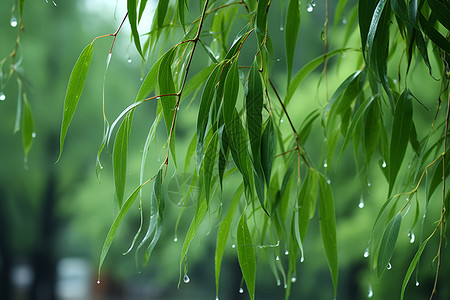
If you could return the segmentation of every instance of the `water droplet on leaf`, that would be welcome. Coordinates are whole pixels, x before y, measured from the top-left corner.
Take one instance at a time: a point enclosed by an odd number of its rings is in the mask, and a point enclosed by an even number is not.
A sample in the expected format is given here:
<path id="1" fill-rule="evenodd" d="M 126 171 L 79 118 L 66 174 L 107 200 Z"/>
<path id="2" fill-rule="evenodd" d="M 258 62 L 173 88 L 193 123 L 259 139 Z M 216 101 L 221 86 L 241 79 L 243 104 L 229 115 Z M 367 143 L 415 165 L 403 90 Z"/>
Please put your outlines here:
<path id="1" fill-rule="evenodd" d="M 415 239 L 415 236 L 412 230 L 410 230 L 408 234 L 409 238 L 410 238 L 410 242 L 411 244 L 414 243 Z"/>
<path id="2" fill-rule="evenodd" d="M 295 283 L 296 282 L 296 278 L 297 277 L 293 276 L 292 275 L 291 282 Z"/>
<path id="3" fill-rule="evenodd" d="M 325 160 L 323 165 L 325 169 L 326 168 L 328 167 L 327 160 Z"/>
<path id="4" fill-rule="evenodd" d="M 280 31 L 284 31 L 284 27 L 282 25 L 280 28 Z"/>
<path id="5" fill-rule="evenodd" d="M 95 283 L 100 284 L 100 280 L 96 280 L 98 281 Z"/>
<path id="6" fill-rule="evenodd" d="M 419 281 L 418 282 L 417 279 L 415 284 L 417 288 L 419 285 Z"/>
<path id="7" fill-rule="evenodd" d="M 387 165 L 385 160 L 383 160 L 382 164 L 382 168 L 386 168 Z"/>
<path id="8" fill-rule="evenodd" d="M 31 136 L 33 137 L 31 138 L 36 138 L 36 132 L 32 132 Z"/>
<path id="9" fill-rule="evenodd" d="M 15 16 L 12 16 L 10 20 L 10 23 L 11 27 L 15 28 L 16 26 L 17 28 L 18 22 Z"/>
<path id="10" fill-rule="evenodd" d="M 175 242 L 179 241 L 178 240 L 176 236 L 175 236 L 173 240 Z"/>
<path id="11" fill-rule="evenodd" d="M 190 281 L 190 279 L 188 275 L 186 274 L 185 274 L 183 279 L 184 283 L 189 283 Z"/>
<path id="12" fill-rule="evenodd" d="M 234 245 L 233 243 L 231 247 L 234 249 L 236 247 L 235 243 Z"/>
<path id="13" fill-rule="evenodd" d="M 111 59 L 112 55 L 112 53 L 110 52 L 107 57 L 106 62 L 106 69 L 108 69 Z"/>
<path id="14" fill-rule="evenodd" d="M 284 287 L 286 290 L 287 288 L 287 284 L 285 282 Z"/>
<path id="15" fill-rule="evenodd" d="M 280 280 L 278 278 L 277 280 L 277 286 L 280 286 L 281 284 Z"/>
<path id="16" fill-rule="evenodd" d="M 368 246 L 365 250 L 363 255 L 364 257 L 365 258 L 369 257 L 369 248 Z"/>
<path id="17" fill-rule="evenodd" d="M 371 182 L 369 181 L 368 180 L 367 186 L 370 187 L 371 186 Z"/>
<path id="18" fill-rule="evenodd" d="M 329 179 L 327 179 L 327 183 L 330 184 L 331 184 L 331 180 Z"/>
<path id="19" fill-rule="evenodd" d="M 0 92 L 0 101 L 2 101 L 6 100 L 6 96 L 4 92 Z"/>
<path id="20" fill-rule="evenodd" d="M 239 292 L 241 294 L 243 294 L 244 291 L 242 287 L 240 287 Z"/>
<path id="21" fill-rule="evenodd" d="M 367 294 L 368 298 L 372 298 L 373 296 L 373 292 L 371 284 L 369 282 L 368 296 Z"/>
<path id="22" fill-rule="evenodd" d="M 365 206 L 363 197 L 361 196 L 358 207 L 361 208 L 363 208 Z"/>
<path id="23" fill-rule="evenodd" d="M 388 263 L 387 268 L 388 270 L 392 269 L 392 267 L 391 263 Z"/>
<path id="24" fill-rule="evenodd" d="M 342 22 L 344 25 L 347 24 L 347 19 L 345 18 L 343 18 Z"/>
<path id="25" fill-rule="evenodd" d="M 289 251 L 287 249 L 284 254 L 287 256 L 288 254 L 289 256 Z"/>
<path id="26" fill-rule="evenodd" d="M 300 262 L 304 262 L 304 259 L 305 261 L 303 254 L 301 258 L 300 257 Z"/>
<path id="27" fill-rule="evenodd" d="M 279 256 L 276 256 L 276 260 L 279 261 L 280 260 Z"/>
<path id="28" fill-rule="evenodd" d="M 128 57 L 127 62 L 130 63 L 132 62 L 131 57 Z"/>

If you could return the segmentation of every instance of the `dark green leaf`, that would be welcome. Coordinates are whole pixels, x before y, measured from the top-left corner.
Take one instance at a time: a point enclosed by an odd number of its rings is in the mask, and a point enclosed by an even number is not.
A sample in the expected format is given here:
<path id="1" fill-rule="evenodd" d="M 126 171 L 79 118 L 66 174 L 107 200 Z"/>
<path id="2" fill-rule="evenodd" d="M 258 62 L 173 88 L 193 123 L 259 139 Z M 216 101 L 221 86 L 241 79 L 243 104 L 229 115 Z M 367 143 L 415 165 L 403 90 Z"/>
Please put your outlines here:
<path id="1" fill-rule="evenodd" d="M 275 138 L 273 124 L 270 116 L 266 122 L 264 130 L 262 135 L 261 152 L 261 159 L 262 169 L 264 173 L 264 177 L 267 188 L 269 188 L 271 174 L 273 162 L 275 151 Z"/>
<path id="2" fill-rule="evenodd" d="M 256 262 L 255 253 L 250 233 L 247 224 L 245 210 L 241 217 L 238 225 L 237 234 L 237 245 L 238 259 L 241 270 L 251 299 L 254 300 L 255 289 L 256 267 Z"/>
<path id="3" fill-rule="evenodd" d="M 263 90 L 259 73 L 257 65 L 255 60 L 252 66 L 250 71 L 248 83 L 248 91 L 245 103 L 246 105 L 246 118 L 247 126 L 252 154 L 254 164 L 260 164 L 261 160 L 260 155 L 262 123 L 263 94 Z"/>
<path id="4" fill-rule="evenodd" d="M 312 169 L 308 169 L 308 171 L 298 194 L 298 202 L 297 200 L 299 214 L 298 215 L 298 224 L 299 226 L 294 229 L 299 230 L 298 234 L 303 242 L 306 234 L 309 222 L 315 214 L 317 197 L 318 185 L 318 174 L 316 170 Z"/>
<path id="5" fill-rule="evenodd" d="M 441 2 L 437 0 L 427 0 L 432 12 L 438 21 L 448 30 L 450 30 L 450 10 L 448 1 L 446 2 Z"/>
<path id="6" fill-rule="evenodd" d="M 300 0 L 290 0 L 287 12 L 285 27 L 285 37 L 286 59 L 287 68 L 288 72 L 287 75 L 288 83 L 288 87 L 291 77 L 292 71 L 292 67 L 296 44 L 299 30 L 301 18 L 300 9 Z"/>
<path id="7" fill-rule="evenodd" d="M 436 30 L 430 22 L 424 17 L 422 13 L 419 13 L 419 18 L 421 25 L 422 25 L 425 32 L 430 39 L 440 48 L 447 53 L 450 53 L 450 43 L 440 32 Z"/>
<path id="8" fill-rule="evenodd" d="M 158 27 L 161 28 L 162 28 L 164 24 L 164 20 L 166 15 L 169 3 L 169 0 L 159 0 L 158 5 L 157 11 L 157 15 Z"/>
<path id="9" fill-rule="evenodd" d="M 127 0 L 127 4 L 128 18 L 136 49 L 139 53 L 144 60 L 144 56 L 141 47 L 139 34 L 137 28 L 137 4 L 136 0 Z"/>
<path id="10" fill-rule="evenodd" d="M 61 156 L 63 150 L 64 142 L 67 132 L 69 126 L 74 114 L 80 97 L 83 89 L 86 77 L 88 71 L 92 56 L 93 48 L 93 42 L 84 48 L 77 61 L 71 73 L 66 93 L 64 105 L 63 117 L 61 129 L 60 140 L 60 151 L 58 161 Z"/>
<path id="11" fill-rule="evenodd" d="M 401 224 L 402 218 L 401 214 L 397 214 L 389 223 L 384 231 L 381 243 L 377 261 L 377 275 L 379 281 L 381 277 L 389 264 L 394 251 L 400 228 Z"/>
<path id="12" fill-rule="evenodd" d="M 24 100 L 24 108 L 22 120 L 22 139 L 25 155 L 25 161 L 27 161 L 27 156 L 32 144 L 33 138 L 35 137 L 36 133 L 35 133 L 33 117 L 31 109 L 26 97 L 26 95 L 23 100 Z"/>
<path id="13" fill-rule="evenodd" d="M 209 204 L 210 197 L 211 183 L 213 176 L 213 170 L 217 157 L 217 152 L 218 136 L 216 131 L 210 140 L 205 152 L 205 155 L 202 162 L 203 175 L 204 177 L 203 179 L 205 195 L 207 203 Z"/>

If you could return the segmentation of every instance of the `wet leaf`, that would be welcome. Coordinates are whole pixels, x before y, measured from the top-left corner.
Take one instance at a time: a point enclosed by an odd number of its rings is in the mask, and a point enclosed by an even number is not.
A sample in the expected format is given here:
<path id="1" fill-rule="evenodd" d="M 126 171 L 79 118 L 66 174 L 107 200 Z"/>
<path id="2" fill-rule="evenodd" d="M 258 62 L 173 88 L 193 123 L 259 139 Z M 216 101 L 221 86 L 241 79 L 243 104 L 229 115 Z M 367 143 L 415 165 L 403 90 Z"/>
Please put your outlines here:
<path id="1" fill-rule="evenodd" d="M 390 261 L 394 251 L 400 228 L 401 224 L 402 218 L 401 214 L 399 213 L 391 219 L 385 230 L 381 241 L 380 248 L 377 261 L 377 274 L 378 280 L 380 280 Z"/>
<path id="2" fill-rule="evenodd" d="M 237 234 L 237 245 L 238 259 L 241 270 L 251 299 L 254 299 L 255 290 L 256 268 L 256 259 L 251 237 L 247 224 L 246 216 L 244 211 L 241 217 L 238 225 Z"/>
<path id="3" fill-rule="evenodd" d="M 137 28 L 137 1 L 135 0 L 127 0 L 127 4 L 128 18 L 132 34 L 136 49 L 139 53 L 144 60 L 144 56 L 141 47 L 139 34 Z"/>
<path id="4" fill-rule="evenodd" d="M 287 72 L 288 86 L 290 81 L 292 72 L 292 67 L 295 50 L 300 24 L 301 19 L 300 6 L 300 0 L 290 0 L 287 12 L 285 27 L 285 41 L 286 57 L 286 61 L 288 73 Z"/>
<path id="5" fill-rule="evenodd" d="M 22 139 L 25 155 L 25 163 L 27 160 L 28 153 L 31 147 L 33 139 L 34 138 L 36 133 L 35 134 L 33 115 L 29 104 L 26 97 L 24 97 L 24 108 L 22 120 Z"/>

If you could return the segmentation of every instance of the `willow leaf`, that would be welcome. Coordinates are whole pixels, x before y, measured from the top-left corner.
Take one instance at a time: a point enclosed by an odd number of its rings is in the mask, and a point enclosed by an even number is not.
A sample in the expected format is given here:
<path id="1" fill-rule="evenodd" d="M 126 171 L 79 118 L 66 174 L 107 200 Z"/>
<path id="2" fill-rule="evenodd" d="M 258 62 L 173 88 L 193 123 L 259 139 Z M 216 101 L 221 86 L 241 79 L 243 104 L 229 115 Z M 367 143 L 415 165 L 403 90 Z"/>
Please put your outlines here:
<path id="1" fill-rule="evenodd" d="M 378 281 L 381 277 L 389 264 L 394 251 L 400 228 L 401 224 L 402 218 L 401 214 L 397 214 L 394 218 L 391 219 L 385 230 L 381 241 L 380 248 L 377 261 L 377 271 Z"/>
<path id="2" fill-rule="evenodd" d="M 241 217 L 238 225 L 237 234 L 237 248 L 239 265 L 241 270 L 251 299 L 254 300 L 255 289 L 256 269 L 256 259 L 251 237 L 247 224 L 245 210 Z"/>
<path id="3" fill-rule="evenodd" d="M 23 146 L 25 154 L 25 161 L 27 161 L 27 159 L 28 153 L 31 147 L 33 139 L 34 138 L 36 133 L 35 133 L 33 116 L 32 111 L 25 95 L 24 99 L 24 108 L 22 120 L 22 138 Z"/>
<path id="4" fill-rule="evenodd" d="M 288 74 L 287 72 L 288 86 L 290 81 L 292 72 L 292 67 L 295 50 L 296 45 L 299 31 L 301 18 L 300 7 L 300 0 L 290 0 L 287 12 L 285 27 L 285 38 L 286 60 L 287 68 Z"/>
<path id="5" fill-rule="evenodd" d="M 144 57 L 141 46 L 140 41 L 140 39 L 137 27 L 137 1 L 135 0 L 127 0 L 127 4 L 128 18 L 132 34 L 136 49 L 139 53 L 144 60 Z"/>

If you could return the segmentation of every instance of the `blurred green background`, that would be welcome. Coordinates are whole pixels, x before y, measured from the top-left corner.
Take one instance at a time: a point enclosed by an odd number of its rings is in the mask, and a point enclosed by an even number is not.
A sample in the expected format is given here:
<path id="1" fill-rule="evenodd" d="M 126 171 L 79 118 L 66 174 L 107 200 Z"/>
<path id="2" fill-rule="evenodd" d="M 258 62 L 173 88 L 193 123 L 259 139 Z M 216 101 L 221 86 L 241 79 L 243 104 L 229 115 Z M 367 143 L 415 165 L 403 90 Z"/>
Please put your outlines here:
<path id="1" fill-rule="evenodd" d="M 105 150 L 102 159 L 104 169 L 99 183 L 95 173 L 96 155 L 103 131 L 102 106 L 102 87 L 107 57 L 112 39 L 106 38 L 95 42 L 93 58 L 83 94 L 70 128 L 61 160 L 56 164 L 63 101 L 70 72 L 81 50 L 97 36 L 114 32 L 124 16 L 126 1 L 56 1 L 57 6 L 39 0 L 24 2 L 24 28 L 19 49 L 20 67 L 25 74 L 27 94 L 33 110 L 36 134 L 28 160 L 25 165 L 20 134 L 13 134 L 17 101 L 17 86 L 13 79 L 2 83 L 1 89 L 7 97 L 0 105 L 0 299 L 214 299 L 214 253 L 217 228 L 216 221 L 206 219 L 201 233 L 195 238 L 188 255 L 190 282 L 177 289 L 181 246 L 193 212 L 189 206 L 175 236 L 175 223 L 181 209 L 176 198 L 179 176 L 169 169 L 169 190 L 174 193 L 168 199 L 164 231 L 147 267 L 136 266 L 133 252 L 123 257 L 139 225 L 139 214 L 136 204 L 122 225 L 105 262 L 100 285 L 96 284 L 98 263 L 102 244 L 114 216 L 114 191 L 111 164 L 111 149 Z M 387 186 L 379 167 L 374 163 L 369 176 L 370 186 L 362 193 L 362 182 L 356 173 L 351 151 L 347 151 L 337 169 L 326 170 L 335 195 L 340 271 L 338 299 L 363 299 L 368 297 L 370 284 L 373 291 L 372 299 L 393 299 L 399 297 L 404 274 L 419 245 L 420 224 L 412 229 L 416 240 L 410 244 L 409 227 L 413 221 L 415 206 L 404 220 L 391 268 L 379 283 L 370 275 L 368 261 L 363 256 L 376 215 L 386 198 Z M 129 30 L 127 24 L 117 38 L 105 83 L 106 112 L 110 122 L 133 101 L 141 81 L 153 62 L 142 64 L 130 40 Z M 333 299 L 333 290 L 315 218 L 309 228 L 305 244 L 305 263 L 299 264 L 290 299 Z M 307 3 L 302 1 L 302 21 L 294 65 L 296 70 L 313 58 L 323 54 L 321 31 L 325 14 L 323 1 L 318 1 L 313 13 L 306 13 Z M 434 116 L 439 83 L 431 79 L 422 63 L 416 63 L 409 79 L 410 88 L 431 110 L 414 105 L 418 134 L 428 131 Z M 155 115 L 156 104 L 148 102 L 136 111 L 129 153 L 128 193 L 139 184 L 139 167 L 146 135 Z M 306 79 L 288 108 L 297 128 L 312 109 L 321 108 L 325 102 L 324 84 L 317 86 L 321 77 L 319 69 Z M 220 299 L 247 299 L 248 295 L 239 293 L 241 278 L 235 251 L 231 246 L 236 235 L 231 234 L 230 245 L 222 263 Z M 415 275 L 410 279 L 406 299 L 423 299 L 428 297 L 433 285 L 437 242 L 434 238 L 424 253 L 418 276 L 419 286 L 414 287 Z M 273 79 L 280 87 L 285 85 L 285 67 L 282 29 L 284 16 L 275 2 L 270 11 L 271 31 L 275 55 Z M 283 283 L 278 284 L 266 262 L 266 250 L 257 250 L 258 259 L 256 299 L 284 299 Z M 13 49 L 18 29 L 10 26 L 14 1 L 2 0 L 0 6 L 0 58 L 5 57 Z M 181 161 L 195 127 L 197 101 L 191 106 L 183 105 L 177 125 L 177 147 Z M 339 84 L 358 67 L 357 55 L 350 52 L 330 62 L 328 81 L 330 95 Z M 443 265 L 436 299 L 450 299 L 448 250 L 444 248 Z M 312 139 L 306 146 L 316 164 L 320 166 L 320 152 L 324 144 L 322 130 L 317 122 Z M 341 48 L 345 32 L 344 26 L 351 17 L 351 12 L 346 11 L 338 27 L 329 31 L 330 49 Z M 166 151 L 161 149 L 165 138 L 163 132 L 156 145 L 152 146 L 147 169 L 153 175 Z M 425 232 L 429 233 L 440 212 L 440 199 L 430 202 Z M 200 54 L 194 62 L 193 71 L 199 70 L 205 63 Z M 424 195 L 419 192 L 420 216 L 424 210 Z M 349 41 L 351 46 L 358 47 L 356 30 Z M 199 10 L 196 2 L 191 9 L 193 16 Z M 140 32 L 146 32 L 150 25 L 144 23 Z M 364 198 L 364 208 L 359 208 L 360 198 Z M 396 64 L 391 63 L 392 73 L 396 73 Z M 151 193 L 151 186 L 143 192 Z M 228 186 L 230 196 L 234 190 Z M 329 9 L 334 12 L 334 2 Z"/>

